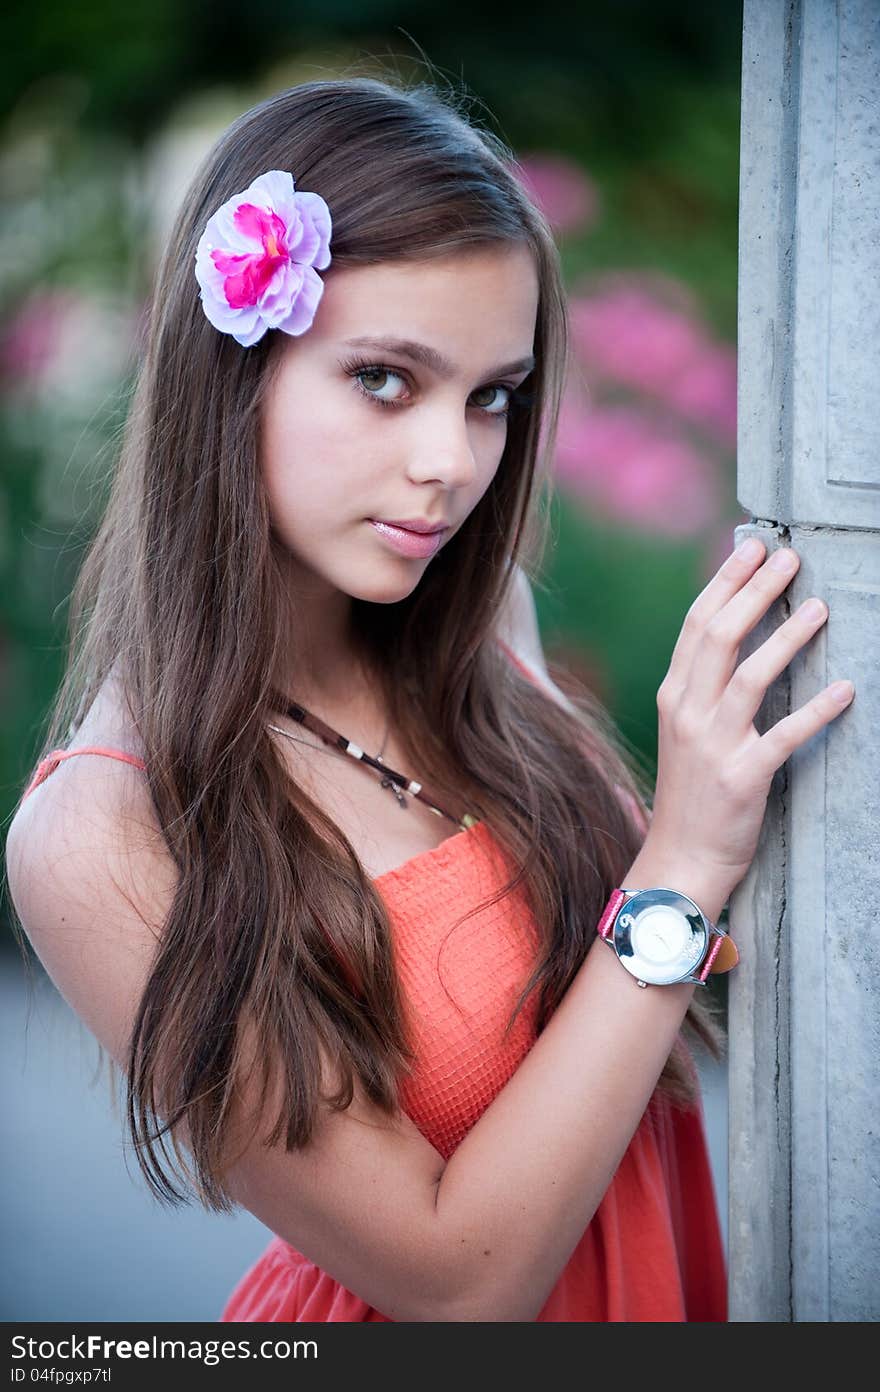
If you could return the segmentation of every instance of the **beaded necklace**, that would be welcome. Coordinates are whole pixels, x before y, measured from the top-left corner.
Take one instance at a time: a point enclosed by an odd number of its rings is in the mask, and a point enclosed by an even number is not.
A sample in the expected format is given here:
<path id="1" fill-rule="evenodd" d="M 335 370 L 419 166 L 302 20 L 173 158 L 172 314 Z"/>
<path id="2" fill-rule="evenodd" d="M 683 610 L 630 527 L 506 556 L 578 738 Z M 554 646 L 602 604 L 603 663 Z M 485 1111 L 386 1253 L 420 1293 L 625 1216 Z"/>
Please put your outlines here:
<path id="1" fill-rule="evenodd" d="M 275 708 L 283 711 L 290 718 L 303 725 L 321 738 L 323 742 L 375 769 L 382 773 L 381 786 L 392 792 L 401 807 L 406 807 L 406 793 L 422 801 L 436 815 L 444 817 L 464 831 L 478 823 L 480 819 L 467 811 L 460 819 L 447 811 L 438 801 L 434 792 L 425 784 L 410 779 L 385 765 L 381 756 L 388 738 L 388 727 L 382 742 L 382 748 L 377 756 L 368 755 L 361 747 L 348 739 L 298 703 L 289 701 L 279 693 L 272 691 L 271 696 Z M 281 727 L 270 724 L 269 728 L 291 739 L 296 738 Z"/>

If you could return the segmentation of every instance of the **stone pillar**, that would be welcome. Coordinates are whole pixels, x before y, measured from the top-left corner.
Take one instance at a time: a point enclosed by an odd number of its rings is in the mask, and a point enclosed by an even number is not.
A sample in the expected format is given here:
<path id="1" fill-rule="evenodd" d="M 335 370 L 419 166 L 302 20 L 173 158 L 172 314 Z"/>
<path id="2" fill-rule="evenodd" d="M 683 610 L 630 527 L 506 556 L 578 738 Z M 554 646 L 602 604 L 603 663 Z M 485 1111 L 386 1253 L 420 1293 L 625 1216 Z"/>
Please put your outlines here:
<path id="1" fill-rule="evenodd" d="M 831 613 L 822 630 L 772 685 L 755 722 L 761 734 L 835 678 L 852 678 L 857 692 L 851 707 L 792 756 L 774 778 L 757 857 L 730 901 L 730 928 L 741 945 L 741 964 L 730 978 L 730 1139 L 729 1228 L 730 1318 L 734 1321 L 872 1321 L 880 1318 L 880 539 L 880 3 L 876 0 L 744 0 L 741 139 L 738 499 L 754 520 L 737 529 L 737 541 L 757 532 L 771 549 L 791 543 L 801 556 L 801 567 L 786 596 L 742 645 L 743 658 L 763 642 L 811 593 L 826 598 Z"/>

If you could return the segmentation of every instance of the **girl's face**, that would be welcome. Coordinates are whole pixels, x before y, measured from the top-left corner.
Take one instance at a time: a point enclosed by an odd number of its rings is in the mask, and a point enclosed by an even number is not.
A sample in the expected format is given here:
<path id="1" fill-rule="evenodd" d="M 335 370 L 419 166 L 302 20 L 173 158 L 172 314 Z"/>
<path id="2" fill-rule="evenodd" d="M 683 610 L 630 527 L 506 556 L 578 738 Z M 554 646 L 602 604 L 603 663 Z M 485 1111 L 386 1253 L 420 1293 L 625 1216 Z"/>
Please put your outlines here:
<path id="1" fill-rule="evenodd" d="M 391 263 L 329 270 L 315 320 L 306 334 L 286 339 L 281 362 L 266 399 L 262 424 L 262 470 L 274 536 L 288 555 L 292 583 L 315 595 L 337 591 L 378 604 L 399 601 L 415 588 L 435 552 L 435 541 L 376 527 L 373 522 L 444 524 L 438 545 L 445 545 L 485 493 L 500 462 L 507 435 L 505 412 L 512 394 L 531 371 L 539 286 L 532 255 L 526 246 L 515 245 L 480 249 L 430 261 Z"/>

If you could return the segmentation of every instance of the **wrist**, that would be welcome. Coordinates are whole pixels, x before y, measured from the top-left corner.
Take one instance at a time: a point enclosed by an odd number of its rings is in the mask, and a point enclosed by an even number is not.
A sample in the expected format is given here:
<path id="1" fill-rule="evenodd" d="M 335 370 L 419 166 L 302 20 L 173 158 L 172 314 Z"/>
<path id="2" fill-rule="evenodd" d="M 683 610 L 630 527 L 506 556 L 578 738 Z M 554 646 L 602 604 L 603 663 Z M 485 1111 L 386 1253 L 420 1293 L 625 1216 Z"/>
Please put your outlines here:
<path id="1" fill-rule="evenodd" d="M 692 863 L 675 861 L 666 856 L 652 854 L 643 848 L 620 883 L 620 887 L 629 890 L 637 890 L 661 887 L 675 890 L 691 899 L 713 924 L 717 924 L 729 897 L 726 887 L 720 883 L 717 875 L 708 874 Z"/>

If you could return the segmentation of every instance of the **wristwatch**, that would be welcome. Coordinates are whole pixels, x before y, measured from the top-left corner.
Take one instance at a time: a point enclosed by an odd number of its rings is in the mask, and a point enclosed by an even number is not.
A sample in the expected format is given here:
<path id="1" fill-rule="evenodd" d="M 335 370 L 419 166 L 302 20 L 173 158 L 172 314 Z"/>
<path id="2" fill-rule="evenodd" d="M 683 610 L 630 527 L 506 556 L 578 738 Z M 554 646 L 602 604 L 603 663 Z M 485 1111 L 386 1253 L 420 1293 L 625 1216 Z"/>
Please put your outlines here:
<path id="1" fill-rule="evenodd" d="M 599 920 L 598 935 L 613 948 L 624 968 L 633 976 L 640 987 L 691 982 L 705 985 L 708 975 L 728 971 L 738 963 L 738 951 L 728 933 L 711 922 L 692 899 L 676 890 L 661 887 L 638 890 L 615 888 Z"/>

